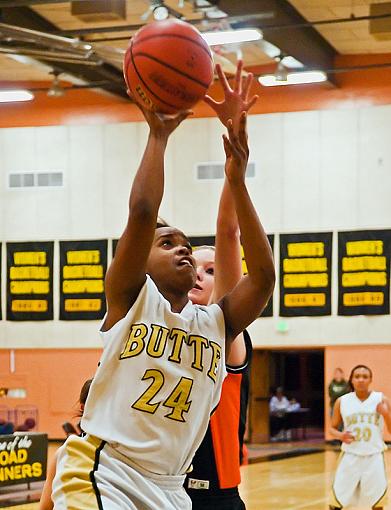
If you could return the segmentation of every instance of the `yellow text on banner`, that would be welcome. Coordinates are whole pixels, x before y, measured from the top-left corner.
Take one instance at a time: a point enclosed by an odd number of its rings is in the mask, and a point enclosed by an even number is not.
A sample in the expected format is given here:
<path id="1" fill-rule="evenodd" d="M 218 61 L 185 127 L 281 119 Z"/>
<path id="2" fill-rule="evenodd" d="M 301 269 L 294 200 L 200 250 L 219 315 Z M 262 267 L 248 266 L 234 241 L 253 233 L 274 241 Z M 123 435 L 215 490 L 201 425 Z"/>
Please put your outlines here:
<path id="1" fill-rule="evenodd" d="M 324 242 L 304 242 L 302 243 L 288 243 L 287 248 L 288 253 L 288 257 L 324 257 Z"/>
<path id="2" fill-rule="evenodd" d="M 345 293 L 343 296 L 343 302 L 344 306 L 380 306 L 384 304 L 384 294 L 381 292 L 363 292 L 361 293 Z"/>
<path id="3" fill-rule="evenodd" d="M 100 264 L 100 250 L 75 250 L 73 251 L 67 251 L 67 264 Z"/>
<path id="4" fill-rule="evenodd" d="M 326 302 L 326 295 L 323 293 L 307 293 L 303 294 L 284 294 L 284 305 L 287 307 L 316 307 L 325 306 Z"/>

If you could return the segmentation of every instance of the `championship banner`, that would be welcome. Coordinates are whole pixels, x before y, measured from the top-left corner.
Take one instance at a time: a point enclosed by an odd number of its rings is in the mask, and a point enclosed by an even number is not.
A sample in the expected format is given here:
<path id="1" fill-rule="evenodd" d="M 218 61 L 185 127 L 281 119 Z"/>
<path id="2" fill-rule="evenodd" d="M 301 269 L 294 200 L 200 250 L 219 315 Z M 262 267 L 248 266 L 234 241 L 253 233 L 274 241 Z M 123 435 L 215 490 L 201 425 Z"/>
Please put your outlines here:
<path id="1" fill-rule="evenodd" d="M 9 435 L 0 436 L 0 488 L 7 487 L 13 485 L 42 481 L 46 479 L 46 474 L 48 443 L 48 436 L 45 434 L 30 434 Z"/>
<path id="2" fill-rule="evenodd" d="M 338 315 L 381 315 L 390 313 L 389 295 L 390 291 L 390 266 L 391 230 L 338 232 L 338 278 L 339 286 Z"/>
<path id="3" fill-rule="evenodd" d="M 331 314 L 331 266 L 332 244 L 332 233 L 308 233 L 304 234 L 280 234 L 280 316 L 290 317 L 299 316 L 322 316 Z"/>
<path id="4" fill-rule="evenodd" d="M 107 240 L 94 240 L 90 241 L 60 241 L 60 320 L 95 320 L 102 319 L 106 311 L 106 302 L 104 292 L 104 279 L 107 267 Z"/>
<path id="5" fill-rule="evenodd" d="M 53 320 L 53 242 L 18 242 L 16 243 L 7 243 L 7 320 L 15 321 Z"/>

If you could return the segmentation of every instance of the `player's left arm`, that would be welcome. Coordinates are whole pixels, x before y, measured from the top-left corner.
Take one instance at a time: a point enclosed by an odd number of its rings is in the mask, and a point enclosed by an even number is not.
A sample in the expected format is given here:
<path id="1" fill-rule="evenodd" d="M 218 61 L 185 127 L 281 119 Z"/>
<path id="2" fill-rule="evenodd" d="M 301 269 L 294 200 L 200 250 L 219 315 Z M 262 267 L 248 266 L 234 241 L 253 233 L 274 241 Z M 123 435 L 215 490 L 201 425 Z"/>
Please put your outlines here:
<path id="1" fill-rule="evenodd" d="M 234 203 L 229 184 L 225 177 L 219 204 L 216 229 L 215 256 L 214 289 L 210 302 L 215 303 L 234 288 L 242 276 L 242 261 L 240 247 L 240 231 Z M 249 93 L 253 80 L 252 73 L 243 80 L 242 73 L 243 62 L 239 60 L 233 86 L 230 86 L 220 66 L 216 66 L 217 73 L 224 92 L 224 98 L 222 102 L 217 102 L 208 96 L 204 99 L 216 113 L 223 125 L 227 126 L 229 118 L 233 119 L 234 131 L 239 125 L 240 114 L 244 111 L 248 111 L 256 101 L 257 96 L 249 97 Z M 232 367 L 238 367 L 245 364 L 247 356 L 247 349 L 243 334 L 241 332 L 233 341 L 227 353 L 226 364 Z"/>
<path id="2" fill-rule="evenodd" d="M 391 433 L 391 404 L 389 399 L 385 396 L 383 396 L 382 400 L 377 406 L 376 410 L 379 414 L 383 416 L 388 432 Z"/>
<path id="3" fill-rule="evenodd" d="M 244 252 L 247 264 L 248 274 L 242 277 L 233 290 L 223 297 L 219 303 L 223 310 L 226 323 L 226 327 L 228 346 L 236 336 L 257 318 L 267 303 L 273 291 L 275 280 L 275 274 L 273 256 L 269 242 L 250 197 L 245 182 L 245 173 L 249 153 L 246 126 L 246 113 L 242 112 L 239 131 L 237 135 L 233 131 L 232 121 L 228 123 L 228 137 L 224 135 L 224 147 L 227 158 L 225 170 L 234 202 L 239 224 Z"/>

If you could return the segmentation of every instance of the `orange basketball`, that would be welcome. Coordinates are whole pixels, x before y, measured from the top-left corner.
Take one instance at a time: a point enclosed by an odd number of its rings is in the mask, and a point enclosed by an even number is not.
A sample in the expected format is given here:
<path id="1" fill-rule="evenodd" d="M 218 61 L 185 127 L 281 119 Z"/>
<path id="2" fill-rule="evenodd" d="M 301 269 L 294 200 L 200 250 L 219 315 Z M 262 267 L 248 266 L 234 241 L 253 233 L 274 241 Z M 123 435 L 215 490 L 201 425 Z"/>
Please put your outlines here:
<path id="1" fill-rule="evenodd" d="M 148 109 L 170 114 L 190 108 L 199 100 L 203 98 L 213 79 L 213 62 L 211 52 L 208 46 L 197 29 L 189 24 L 174 18 L 149 24 L 140 29 L 131 40 L 125 55 L 123 70 L 126 83 L 128 88 L 135 100 Z"/>

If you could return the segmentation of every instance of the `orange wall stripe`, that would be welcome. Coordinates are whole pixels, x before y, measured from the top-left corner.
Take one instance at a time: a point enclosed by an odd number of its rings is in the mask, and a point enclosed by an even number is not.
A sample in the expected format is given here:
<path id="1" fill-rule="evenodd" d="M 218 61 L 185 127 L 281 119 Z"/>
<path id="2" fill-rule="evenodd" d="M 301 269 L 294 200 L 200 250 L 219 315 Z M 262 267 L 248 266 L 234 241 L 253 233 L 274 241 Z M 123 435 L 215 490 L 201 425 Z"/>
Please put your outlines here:
<path id="1" fill-rule="evenodd" d="M 391 104 L 391 68 L 381 68 L 336 74 L 336 86 L 330 83 L 284 87 L 262 87 L 256 82 L 253 87 L 253 92 L 259 94 L 260 99 L 252 110 L 253 114 L 273 113 L 328 109 L 355 108 L 387 104 Z M 27 103 L 0 104 L 0 127 L 97 124 L 141 121 L 142 117 L 137 107 L 129 101 L 106 93 L 84 89 L 82 90 L 68 90 L 63 98 L 48 98 L 45 92 L 36 93 L 35 100 Z M 360 55 L 338 56 L 335 63 L 337 67 L 345 67 L 372 64 L 391 63 L 391 53 L 380 55 Z M 201 102 L 194 107 L 194 117 L 211 117 L 215 114 L 205 103 Z M 4 89 L 13 86 L 47 86 L 48 83 L 1 82 L 0 88 Z M 210 89 L 210 94 L 216 98 L 222 98 L 222 90 L 216 82 Z M 250 69 L 258 73 L 272 72 L 272 68 L 269 66 Z"/>

